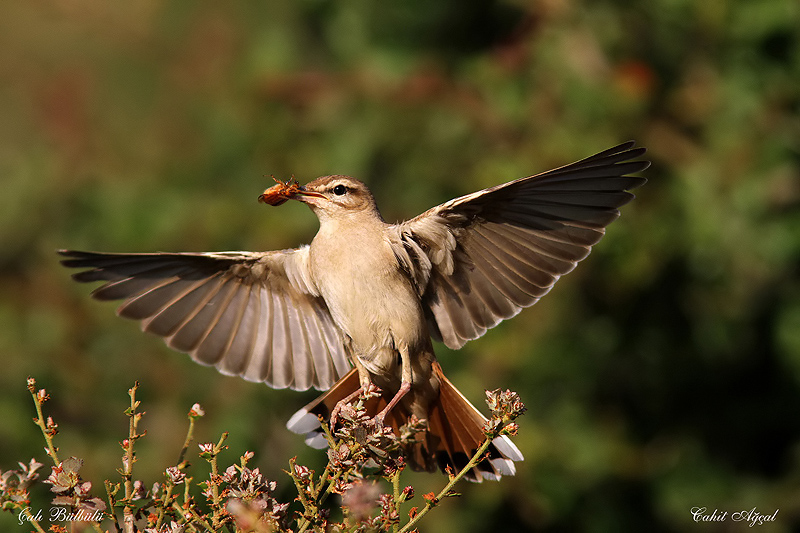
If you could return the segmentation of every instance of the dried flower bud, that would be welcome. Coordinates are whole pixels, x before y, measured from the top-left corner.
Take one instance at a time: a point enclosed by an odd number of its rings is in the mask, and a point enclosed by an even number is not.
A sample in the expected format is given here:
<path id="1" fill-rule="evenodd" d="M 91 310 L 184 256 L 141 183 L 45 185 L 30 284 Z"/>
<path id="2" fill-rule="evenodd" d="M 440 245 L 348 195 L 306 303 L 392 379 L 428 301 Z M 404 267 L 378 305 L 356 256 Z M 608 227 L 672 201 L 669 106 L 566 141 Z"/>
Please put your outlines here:
<path id="1" fill-rule="evenodd" d="M 178 524 L 174 521 L 172 521 L 168 524 L 163 524 L 160 529 L 152 528 L 146 528 L 145 531 L 147 533 L 183 533 L 185 530 L 185 524 Z"/>
<path id="2" fill-rule="evenodd" d="M 387 494 L 383 494 L 379 497 L 378 502 L 381 508 L 381 520 L 388 531 L 388 525 L 399 523 L 399 517 L 396 506 L 391 495 Z"/>
<path id="3" fill-rule="evenodd" d="M 88 494 L 91 489 L 92 485 L 90 481 L 86 481 L 75 486 L 75 494 L 81 497 L 88 495 Z"/>
<path id="4" fill-rule="evenodd" d="M 197 446 L 199 447 L 201 456 L 205 454 L 213 454 L 214 449 L 214 445 L 211 443 L 202 443 Z"/>
<path id="5" fill-rule="evenodd" d="M 484 433 L 491 435 L 495 435 L 499 431 L 503 421 L 493 418 L 486 421 L 483 429 Z"/>
<path id="6" fill-rule="evenodd" d="M 141 480 L 135 480 L 133 485 L 133 489 L 132 500 L 136 501 L 144 498 L 148 495 Z"/>
<path id="7" fill-rule="evenodd" d="M 375 397 L 379 397 L 383 391 L 375 385 L 370 383 L 364 390 L 361 396 L 366 399 L 370 399 Z"/>
<path id="8" fill-rule="evenodd" d="M 71 457 L 61 462 L 58 466 L 52 467 L 51 474 L 44 482 L 53 485 L 51 491 L 57 493 L 65 492 L 77 486 L 80 480 L 78 472 L 82 465 L 83 461 L 75 457 Z"/>
<path id="9" fill-rule="evenodd" d="M 509 390 L 502 391 L 499 389 L 492 391 L 486 391 L 487 402 L 494 418 L 502 419 L 508 421 L 512 420 L 524 413 L 526 409 L 517 393 Z"/>
<path id="10" fill-rule="evenodd" d="M 44 465 L 38 462 L 33 457 L 27 465 L 20 462 L 19 464 L 22 470 L 25 475 L 26 480 L 32 481 L 39 478 L 38 470 Z"/>
<path id="11" fill-rule="evenodd" d="M 224 474 L 220 477 L 223 482 L 229 483 L 236 477 L 237 471 L 235 466 L 231 465 L 226 469 Z"/>
<path id="12" fill-rule="evenodd" d="M 300 465 L 295 465 L 295 470 L 296 476 L 303 480 L 308 480 L 311 476 L 311 471 L 308 467 Z"/>
<path id="13" fill-rule="evenodd" d="M 353 487 L 354 483 L 340 478 L 335 480 L 334 486 L 332 490 L 335 493 L 339 494 L 343 494 L 347 491 Z"/>
<path id="14" fill-rule="evenodd" d="M 409 485 L 405 487 L 402 491 L 401 495 L 402 497 L 402 501 L 407 501 L 413 498 L 415 493 L 413 487 Z"/>
<path id="15" fill-rule="evenodd" d="M 185 478 L 185 474 L 177 467 L 173 466 L 166 469 L 166 474 L 170 480 L 174 484 L 182 484 Z"/>

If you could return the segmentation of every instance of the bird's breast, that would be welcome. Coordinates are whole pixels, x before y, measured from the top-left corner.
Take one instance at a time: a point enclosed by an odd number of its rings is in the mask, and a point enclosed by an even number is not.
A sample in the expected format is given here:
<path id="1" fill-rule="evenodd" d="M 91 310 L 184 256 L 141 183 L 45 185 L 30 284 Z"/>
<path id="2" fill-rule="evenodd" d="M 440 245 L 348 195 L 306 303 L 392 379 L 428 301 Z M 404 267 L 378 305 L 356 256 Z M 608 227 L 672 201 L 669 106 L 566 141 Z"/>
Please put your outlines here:
<path id="1" fill-rule="evenodd" d="M 380 233 L 373 232 L 379 237 L 352 235 L 347 239 L 340 235 L 318 235 L 312 243 L 310 251 L 311 269 L 316 284 L 332 315 L 334 321 L 351 340 L 353 349 L 361 356 L 383 352 L 387 348 L 401 343 L 412 348 L 427 342 L 427 331 L 420 301 L 410 282 L 401 270 L 388 242 L 383 239 Z"/>

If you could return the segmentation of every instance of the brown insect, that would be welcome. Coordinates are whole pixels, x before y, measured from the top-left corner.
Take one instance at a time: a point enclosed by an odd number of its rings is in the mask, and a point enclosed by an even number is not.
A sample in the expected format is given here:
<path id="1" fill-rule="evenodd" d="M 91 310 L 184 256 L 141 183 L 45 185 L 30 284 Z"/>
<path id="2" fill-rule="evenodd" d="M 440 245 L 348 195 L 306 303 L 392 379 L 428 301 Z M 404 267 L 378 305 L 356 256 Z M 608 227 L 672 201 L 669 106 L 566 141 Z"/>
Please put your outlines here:
<path id="1" fill-rule="evenodd" d="M 267 189 L 258 197 L 258 201 L 264 203 L 274 206 L 279 206 L 296 195 L 302 192 L 300 185 L 294 177 L 285 182 L 278 179 L 273 176 L 273 180 L 278 184 Z"/>

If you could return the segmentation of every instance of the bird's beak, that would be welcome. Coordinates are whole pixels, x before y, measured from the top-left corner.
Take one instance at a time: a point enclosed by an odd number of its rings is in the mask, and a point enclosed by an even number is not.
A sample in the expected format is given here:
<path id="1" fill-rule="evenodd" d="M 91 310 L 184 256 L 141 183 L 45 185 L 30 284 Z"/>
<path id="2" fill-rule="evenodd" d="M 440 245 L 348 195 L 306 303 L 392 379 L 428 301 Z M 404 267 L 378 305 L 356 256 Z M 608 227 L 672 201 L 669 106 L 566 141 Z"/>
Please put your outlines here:
<path id="1" fill-rule="evenodd" d="M 302 201 L 304 197 L 314 197 L 325 198 L 322 194 L 314 191 L 306 190 L 305 187 L 301 186 L 292 178 L 286 183 L 274 178 L 277 184 L 267 189 L 258 197 L 258 201 L 262 203 L 266 203 L 273 206 L 277 206 L 282 204 L 291 199 Z"/>
<path id="2" fill-rule="evenodd" d="M 315 191 L 307 190 L 304 186 L 300 186 L 292 197 L 292 199 L 303 201 L 303 197 L 322 198 L 327 198 L 323 194 Z"/>

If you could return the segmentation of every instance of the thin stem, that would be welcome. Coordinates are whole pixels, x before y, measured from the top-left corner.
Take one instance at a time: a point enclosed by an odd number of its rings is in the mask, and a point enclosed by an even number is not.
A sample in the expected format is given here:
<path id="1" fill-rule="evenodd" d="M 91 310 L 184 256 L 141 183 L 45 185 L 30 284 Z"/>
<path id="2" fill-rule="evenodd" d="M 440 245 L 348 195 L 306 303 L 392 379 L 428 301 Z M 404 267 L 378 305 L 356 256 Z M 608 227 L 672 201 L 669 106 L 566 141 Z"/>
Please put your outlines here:
<path id="1" fill-rule="evenodd" d="M 136 392 L 139 386 L 138 380 L 128 392 L 131 400 L 130 406 L 125 412 L 129 419 L 129 436 L 123 444 L 125 452 L 123 463 L 123 467 L 120 472 L 124 480 L 125 494 L 124 501 L 126 502 L 123 511 L 123 524 L 125 533 L 132 533 L 136 530 L 134 520 L 134 512 L 131 503 L 134 489 L 132 476 L 133 464 L 135 462 L 134 445 L 135 441 L 142 435 L 137 434 L 138 428 L 138 423 L 143 413 L 136 413 L 136 411 L 141 402 L 136 401 Z"/>
<path id="2" fill-rule="evenodd" d="M 400 498 L 400 475 L 402 470 L 398 468 L 392 475 L 393 499 L 392 499 L 394 510 L 399 516 L 400 504 L 399 502 Z M 392 531 L 395 533 L 399 533 L 399 522 L 394 524 L 393 523 Z"/>
<path id="3" fill-rule="evenodd" d="M 28 389 L 32 396 L 36 408 L 37 416 L 34 421 L 41 430 L 45 440 L 48 454 L 52 459 L 57 467 L 61 462 L 57 454 L 57 449 L 54 444 L 52 438 L 55 434 L 55 429 L 49 429 L 45 422 L 42 409 L 42 403 L 48 399 L 45 389 L 41 389 L 37 391 L 35 387 L 36 383 L 34 379 L 29 377 L 27 381 Z"/>
<path id="4" fill-rule="evenodd" d="M 324 503 L 331 493 L 332 493 L 336 483 L 341 477 L 344 473 L 340 471 L 335 473 L 333 477 L 330 477 L 328 481 L 327 480 L 328 485 L 325 491 L 322 495 L 318 500 L 318 504 Z"/>
<path id="5" fill-rule="evenodd" d="M 324 472 L 324 476 L 320 480 L 314 494 L 316 504 L 314 508 L 314 513 L 324 503 L 333 491 L 336 483 L 343 473 L 340 471 L 335 472 L 331 478 L 329 470 L 330 464 Z M 308 519 L 304 518 L 300 524 L 301 526 L 297 533 L 304 533 L 312 523 Z M 326 483 L 327 485 L 325 491 L 320 495 L 322 488 Z M 300 490 L 298 487 L 298 493 Z"/>
<path id="6" fill-rule="evenodd" d="M 129 417 L 129 434 L 127 443 L 125 443 L 125 459 L 123 465 L 122 475 L 124 479 L 125 495 L 125 500 L 129 502 L 133 495 L 133 489 L 132 470 L 135 459 L 134 448 L 134 441 L 138 438 L 137 427 L 140 416 L 135 412 L 139 405 L 135 398 L 137 390 L 139 386 L 138 380 L 128 392 L 131 399 L 130 408 L 125 412 Z"/>
<path id="7" fill-rule="evenodd" d="M 193 439 L 194 426 L 195 422 L 195 418 L 191 414 L 188 416 L 189 422 L 189 426 L 185 440 L 183 446 L 181 450 L 177 464 L 180 465 L 184 460 L 190 444 Z"/>
<path id="8" fill-rule="evenodd" d="M 104 484 L 108 498 L 109 508 L 109 514 L 111 518 L 115 531 L 117 532 L 121 531 L 121 526 L 118 521 L 117 516 L 114 510 L 114 496 L 119 488 L 119 484 L 116 485 L 116 489 L 112 492 L 111 488 L 112 484 L 109 480 L 105 480 Z"/>
<path id="9" fill-rule="evenodd" d="M 432 501 L 426 501 L 425 507 L 414 516 L 398 533 L 405 533 L 411 530 L 417 522 L 445 497 L 449 495 L 454 485 L 482 460 L 484 454 L 494 438 L 490 435 L 482 444 L 467 464 L 456 476 L 452 477 L 442 490 L 436 495 Z"/>
<path id="10" fill-rule="evenodd" d="M 314 495 L 318 507 L 325 502 L 334 488 L 337 480 L 342 476 L 344 472 L 335 470 L 329 460 L 321 477 Z M 323 431 L 328 442 L 329 449 L 333 450 L 336 449 L 337 441 L 331 432 L 331 428 L 324 420 L 320 419 L 320 424 Z M 322 488 L 327 482 L 327 487 L 324 493 L 320 497 L 320 492 Z"/>
<path id="11" fill-rule="evenodd" d="M 217 460 L 217 456 L 224 447 L 223 444 L 229 434 L 227 432 L 222 434 L 220 439 L 214 448 L 209 461 L 211 465 L 210 487 L 215 511 L 212 515 L 212 524 L 216 530 L 220 524 L 216 509 L 220 509 L 219 485 L 218 487 L 219 477 Z"/>
<path id="12" fill-rule="evenodd" d="M 326 467 L 323 473 L 320 477 L 318 485 L 315 490 L 313 496 L 315 499 L 319 499 L 319 494 L 322 487 L 328 480 L 330 477 L 331 470 L 331 466 L 330 461 L 326 466 Z M 318 503 L 322 503 L 319 500 Z"/>
<path id="13" fill-rule="evenodd" d="M 160 531 L 162 525 L 166 510 L 166 508 L 169 504 L 170 499 L 172 495 L 172 491 L 175 486 L 172 482 L 168 482 L 164 490 L 163 503 L 160 507 L 155 528 L 157 532 Z"/>
<path id="14" fill-rule="evenodd" d="M 305 490 L 297 476 L 296 469 L 296 458 L 294 457 L 289 460 L 290 474 L 294 482 L 298 494 L 298 498 L 304 509 L 305 513 L 311 515 L 315 510 L 311 503 L 308 500 L 305 494 Z M 303 517 L 304 521 L 298 531 L 298 533 L 304 532 L 310 524 L 310 519 Z"/>
<path id="15" fill-rule="evenodd" d="M 207 531 L 211 532 L 215 531 L 210 524 L 197 514 L 193 512 L 191 508 L 184 510 L 183 506 L 174 501 L 172 506 L 184 520 L 187 525 L 196 531 L 197 529 L 192 521 L 200 523 Z"/>

